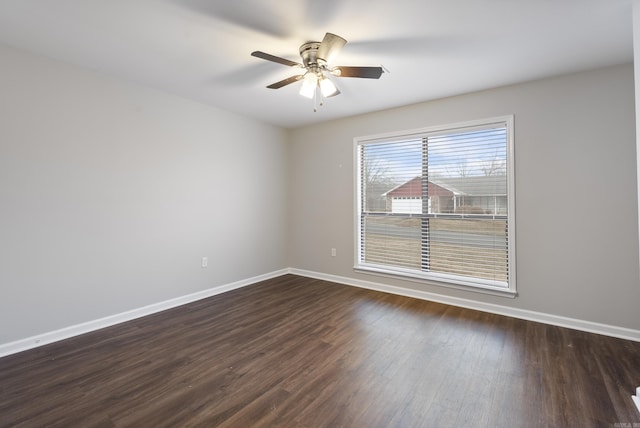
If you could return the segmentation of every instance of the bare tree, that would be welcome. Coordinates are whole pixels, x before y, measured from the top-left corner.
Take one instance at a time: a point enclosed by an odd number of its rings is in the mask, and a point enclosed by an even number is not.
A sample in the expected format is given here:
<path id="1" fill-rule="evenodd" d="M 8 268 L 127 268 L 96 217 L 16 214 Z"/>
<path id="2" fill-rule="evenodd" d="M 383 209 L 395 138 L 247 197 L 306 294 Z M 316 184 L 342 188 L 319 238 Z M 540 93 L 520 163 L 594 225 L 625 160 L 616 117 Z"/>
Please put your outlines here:
<path id="1" fill-rule="evenodd" d="M 377 159 L 365 161 L 365 182 L 367 210 L 374 211 L 382 211 L 386 210 L 386 199 L 381 195 L 393 188 L 396 184 L 389 172 L 388 167 L 385 166 Z"/>
<path id="2" fill-rule="evenodd" d="M 388 172 L 388 167 L 383 167 L 379 159 L 369 160 L 365 163 L 365 172 L 366 182 L 368 186 L 374 184 L 379 183 L 383 183 L 391 181 Z"/>
<path id="3" fill-rule="evenodd" d="M 481 167 L 481 169 L 485 176 L 493 176 L 506 175 L 506 160 L 498 157 L 497 152 L 492 160 L 484 161 Z"/>
<path id="4" fill-rule="evenodd" d="M 446 167 L 447 175 L 451 176 L 466 177 L 470 174 L 470 169 L 466 159 L 459 159 L 455 165 L 447 165 Z"/>

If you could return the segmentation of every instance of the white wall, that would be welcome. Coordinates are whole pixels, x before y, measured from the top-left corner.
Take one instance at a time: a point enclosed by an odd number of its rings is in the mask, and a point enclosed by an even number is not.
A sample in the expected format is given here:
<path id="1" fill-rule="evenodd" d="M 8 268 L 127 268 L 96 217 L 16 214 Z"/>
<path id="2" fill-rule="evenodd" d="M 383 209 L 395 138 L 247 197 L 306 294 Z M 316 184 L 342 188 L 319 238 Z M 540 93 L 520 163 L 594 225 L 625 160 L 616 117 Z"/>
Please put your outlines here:
<path id="1" fill-rule="evenodd" d="M 286 204 L 286 133 L 282 130 L 206 106 L 0 46 L 0 344 L 21 339 L 285 268 Z M 201 256 L 209 256 L 209 268 L 200 268 Z"/>
<path id="2" fill-rule="evenodd" d="M 386 284 L 626 328 L 640 329 L 638 306 L 640 301 L 634 103 L 634 71 L 630 64 L 558 77 L 419 104 L 301 128 L 292 132 L 289 186 L 291 218 L 289 265 L 299 269 Z M 353 137 L 505 115 L 515 114 L 517 273 L 518 298 L 511 299 L 364 274 L 354 273 L 354 190 Z M 330 248 L 337 248 L 337 257 L 331 257 Z"/>
<path id="3" fill-rule="evenodd" d="M 633 34 L 634 64 L 635 99 L 636 129 L 636 161 L 640 166 L 640 0 L 633 0 L 632 6 Z M 640 174 L 637 174 L 638 188 L 638 199 L 639 212 L 640 210 Z M 638 220 L 640 224 L 640 215 Z"/>
<path id="4" fill-rule="evenodd" d="M 286 131 L 200 104 L 5 47 L 0 48 L 0 345 L 288 267 L 471 299 L 639 330 L 636 303 L 640 301 L 633 70 L 630 64 L 470 94 Z M 355 273 L 353 268 L 353 137 L 502 115 L 515 114 L 516 158 L 518 298 L 510 299 Z M 200 268 L 200 257 L 209 256 L 209 268 Z M 220 209 L 230 205 L 238 208 L 232 213 Z M 331 257 L 330 248 L 337 248 L 337 257 Z"/>

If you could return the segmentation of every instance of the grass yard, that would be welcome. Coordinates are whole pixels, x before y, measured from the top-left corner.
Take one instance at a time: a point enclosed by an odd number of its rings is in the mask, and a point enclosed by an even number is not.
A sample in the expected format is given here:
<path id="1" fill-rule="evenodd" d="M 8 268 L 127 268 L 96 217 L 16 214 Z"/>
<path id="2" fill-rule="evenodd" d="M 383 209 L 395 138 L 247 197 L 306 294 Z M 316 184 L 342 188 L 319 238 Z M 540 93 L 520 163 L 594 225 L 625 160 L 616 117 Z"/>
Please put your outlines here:
<path id="1" fill-rule="evenodd" d="M 506 220 L 472 220 L 431 219 L 429 223 L 430 231 L 436 235 L 436 231 L 445 232 L 460 239 L 443 242 L 433 239 L 429 244 L 430 248 L 429 257 L 430 270 L 434 272 L 476 277 L 507 282 L 507 250 L 498 246 L 486 245 L 474 243 L 474 239 L 484 236 L 503 244 L 506 240 Z M 369 263 L 378 263 L 410 269 L 421 270 L 420 218 L 376 217 L 367 219 L 367 227 L 372 226 L 365 236 L 365 261 Z"/>

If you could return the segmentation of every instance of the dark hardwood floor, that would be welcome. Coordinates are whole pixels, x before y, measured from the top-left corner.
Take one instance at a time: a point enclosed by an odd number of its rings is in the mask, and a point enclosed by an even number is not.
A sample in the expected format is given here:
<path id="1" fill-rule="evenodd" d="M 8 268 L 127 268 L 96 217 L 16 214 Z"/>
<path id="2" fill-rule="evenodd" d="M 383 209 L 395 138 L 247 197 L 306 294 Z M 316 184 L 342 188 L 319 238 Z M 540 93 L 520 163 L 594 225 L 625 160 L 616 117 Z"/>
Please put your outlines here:
<path id="1" fill-rule="evenodd" d="M 248 427 L 271 426 L 296 427 L 608 427 L 640 426 L 640 415 L 630 397 L 640 383 L 640 343 L 624 340 L 294 276 L 288 275 L 133 321 L 0 359 L 0 426 L 109 427 L 205 426 Z"/>

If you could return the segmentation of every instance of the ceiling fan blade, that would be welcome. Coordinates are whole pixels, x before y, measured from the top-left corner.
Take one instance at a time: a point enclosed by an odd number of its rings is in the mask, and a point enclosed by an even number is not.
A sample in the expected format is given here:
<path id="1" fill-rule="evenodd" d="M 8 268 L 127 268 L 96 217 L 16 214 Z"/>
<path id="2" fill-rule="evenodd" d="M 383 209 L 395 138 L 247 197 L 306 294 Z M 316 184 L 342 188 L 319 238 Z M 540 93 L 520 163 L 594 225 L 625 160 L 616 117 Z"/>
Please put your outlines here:
<path id="1" fill-rule="evenodd" d="M 369 67 L 347 66 L 339 66 L 332 68 L 331 73 L 336 76 L 341 77 L 347 77 L 366 78 L 379 79 L 384 71 L 383 67 Z"/>
<path id="2" fill-rule="evenodd" d="M 270 61 L 289 66 L 297 66 L 302 67 L 302 64 L 283 58 L 279 57 L 260 51 L 255 51 L 251 53 L 252 56 Z"/>
<path id="3" fill-rule="evenodd" d="M 326 63 L 330 63 L 340 51 L 345 44 L 347 43 L 346 39 L 334 34 L 330 33 L 326 33 L 319 47 L 317 52 L 317 56 L 319 59 L 323 59 Z"/>
<path id="4" fill-rule="evenodd" d="M 267 88 L 272 89 L 278 89 L 282 87 L 298 81 L 302 79 L 305 75 L 295 75 L 280 81 L 267 86 Z"/>

